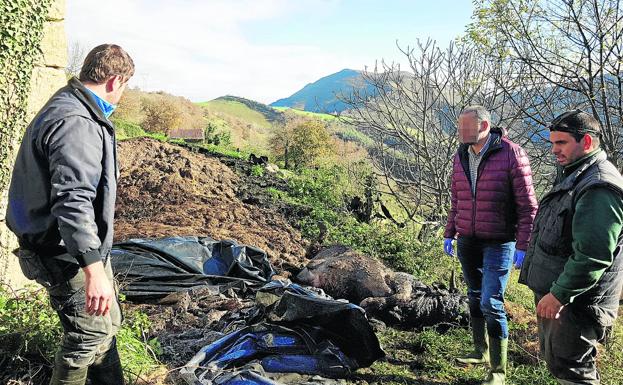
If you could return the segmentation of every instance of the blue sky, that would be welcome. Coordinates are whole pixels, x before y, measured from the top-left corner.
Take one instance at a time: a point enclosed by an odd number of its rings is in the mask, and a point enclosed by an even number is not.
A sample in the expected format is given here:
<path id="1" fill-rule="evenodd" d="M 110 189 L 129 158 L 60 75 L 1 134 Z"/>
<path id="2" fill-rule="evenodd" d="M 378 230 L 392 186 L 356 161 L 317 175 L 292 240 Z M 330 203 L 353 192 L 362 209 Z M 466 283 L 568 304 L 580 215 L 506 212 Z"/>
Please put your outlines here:
<path id="1" fill-rule="evenodd" d="M 375 59 L 405 63 L 404 57 L 396 47 L 396 39 L 401 46 L 415 45 L 418 39 L 434 38 L 443 46 L 464 31 L 472 12 L 472 0 L 411 0 L 188 0 L 176 1 L 154 0 L 108 0 L 104 3 L 92 0 L 67 0 L 66 31 L 69 43 L 77 42 L 87 49 L 102 42 L 114 42 L 124 47 L 134 58 L 137 69 L 131 84 L 148 91 L 162 90 L 198 101 L 208 100 L 227 94 L 245 97 L 266 103 L 288 96 L 307 84 L 344 68 L 360 70 L 374 65 Z"/>

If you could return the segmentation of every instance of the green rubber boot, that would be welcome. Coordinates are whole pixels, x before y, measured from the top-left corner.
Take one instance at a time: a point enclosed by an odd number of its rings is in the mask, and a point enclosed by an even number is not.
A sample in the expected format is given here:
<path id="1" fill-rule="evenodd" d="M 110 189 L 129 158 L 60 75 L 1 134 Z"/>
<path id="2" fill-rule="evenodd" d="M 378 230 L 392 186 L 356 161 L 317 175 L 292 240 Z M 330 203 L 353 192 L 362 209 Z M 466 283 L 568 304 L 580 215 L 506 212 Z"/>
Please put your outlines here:
<path id="1" fill-rule="evenodd" d="M 489 356 L 489 352 L 486 335 L 486 323 L 484 318 L 471 318 L 472 328 L 472 333 L 474 350 L 465 356 L 456 358 L 460 364 L 466 365 L 473 364 L 484 364 L 488 362 Z"/>
<path id="2" fill-rule="evenodd" d="M 490 352 L 490 360 L 491 368 L 488 377 L 481 385 L 504 385 L 505 383 L 506 369 L 507 361 L 508 339 L 489 338 Z"/>

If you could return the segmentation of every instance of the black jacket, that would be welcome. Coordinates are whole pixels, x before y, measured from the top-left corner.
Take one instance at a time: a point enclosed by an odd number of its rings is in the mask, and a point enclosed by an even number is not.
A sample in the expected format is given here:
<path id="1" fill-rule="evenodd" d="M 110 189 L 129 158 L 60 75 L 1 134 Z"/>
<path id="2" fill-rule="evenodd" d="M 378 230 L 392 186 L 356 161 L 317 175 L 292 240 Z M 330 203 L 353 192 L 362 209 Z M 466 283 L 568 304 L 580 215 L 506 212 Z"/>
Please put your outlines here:
<path id="1" fill-rule="evenodd" d="M 9 193 L 9 203 L 7 213 L 7 224 L 19 239 L 20 247 L 33 251 L 42 256 L 53 256 L 67 252 L 74 257 L 82 267 L 97 261 L 106 259 L 112 245 L 114 211 L 117 180 L 116 143 L 113 125 L 103 114 L 91 94 L 75 77 L 54 95 L 35 117 L 26 130 L 14 167 Z"/>
<path id="2" fill-rule="evenodd" d="M 600 187 L 608 188 L 623 199 L 623 179 L 614 165 L 607 160 L 605 152 L 601 151 L 590 157 L 569 175 L 560 180 L 543 198 L 539 207 L 529 248 L 522 266 L 519 282 L 527 285 L 541 297 L 551 291 L 552 285 L 564 271 L 568 260 L 574 255 L 572 226 L 577 203 L 583 193 L 593 188 Z M 613 252 L 612 263 L 603 274 L 595 286 L 575 298 L 570 307 L 587 307 L 590 315 L 602 325 L 612 325 L 617 316 L 619 301 L 623 284 L 623 234 L 619 234 L 616 247 Z M 597 217 L 600 213 L 594 213 Z"/>

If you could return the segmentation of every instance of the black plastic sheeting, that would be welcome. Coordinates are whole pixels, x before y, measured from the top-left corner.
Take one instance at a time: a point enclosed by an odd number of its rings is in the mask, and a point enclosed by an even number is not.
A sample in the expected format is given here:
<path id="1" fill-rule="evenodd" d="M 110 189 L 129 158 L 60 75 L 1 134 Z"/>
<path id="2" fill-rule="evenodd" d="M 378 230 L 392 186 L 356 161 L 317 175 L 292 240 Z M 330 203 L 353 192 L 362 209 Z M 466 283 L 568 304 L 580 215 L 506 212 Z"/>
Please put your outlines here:
<path id="1" fill-rule="evenodd" d="M 207 237 L 186 236 L 155 239 L 134 239 L 114 245 L 111 251 L 112 268 L 119 280 L 123 282 L 121 292 L 129 299 L 136 301 L 163 297 L 174 292 L 183 291 L 199 286 L 218 285 L 225 291 L 228 286 L 243 287 L 249 285 L 256 288 L 269 281 L 275 273 L 264 251 L 254 247 L 241 245 L 232 240 L 217 241 Z"/>
<path id="2" fill-rule="evenodd" d="M 362 308 L 342 300 L 335 300 L 321 293 L 286 281 L 269 281 L 274 272 L 264 252 L 256 248 L 242 245 L 230 240 L 216 241 L 210 238 L 186 237 L 175 237 L 160 239 L 136 239 L 115 245 L 111 253 L 113 270 L 123 283 L 122 292 L 130 299 L 137 301 L 163 297 L 173 292 L 189 290 L 198 286 L 212 285 L 225 295 L 232 287 L 245 289 L 238 291 L 255 298 L 255 315 L 240 327 L 201 349 L 180 371 L 180 375 L 191 385 L 228 385 L 241 384 L 250 385 L 279 384 L 279 373 L 298 373 L 302 375 L 318 375 L 330 378 L 344 377 L 358 368 L 370 365 L 384 354 Z"/>

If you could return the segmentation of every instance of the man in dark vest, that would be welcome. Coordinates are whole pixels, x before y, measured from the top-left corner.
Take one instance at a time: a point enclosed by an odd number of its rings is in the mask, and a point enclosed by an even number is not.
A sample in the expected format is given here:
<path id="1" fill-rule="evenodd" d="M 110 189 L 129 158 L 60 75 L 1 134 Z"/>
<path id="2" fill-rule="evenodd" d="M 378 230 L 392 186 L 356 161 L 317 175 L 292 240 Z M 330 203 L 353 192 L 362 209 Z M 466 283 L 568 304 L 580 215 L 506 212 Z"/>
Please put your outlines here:
<path id="1" fill-rule="evenodd" d="M 457 251 L 467 286 L 473 338 L 473 351 L 457 360 L 463 364 L 490 364 L 491 368 L 484 385 L 501 385 L 505 384 L 508 339 L 508 325 L 504 304 L 504 294 L 513 262 L 517 264 L 523 259 L 528 245 L 537 206 L 532 180 L 532 174 L 527 154 L 519 145 L 509 140 L 503 129 L 490 126 L 490 113 L 482 106 L 471 106 L 464 109 L 459 117 L 458 126 L 460 145 L 454 159 L 451 193 L 452 203 L 445 230 L 444 250 L 449 255 L 453 255 L 453 240 L 457 238 Z"/>
<path id="2" fill-rule="evenodd" d="M 9 193 L 7 224 L 17 236 L 20 244 L 19 261 L 22 271 L 27 278 L 35 280 L 47 289 L 52 307 L 57 311 L 63 331 L 63 338 L 55 359 L 51 385 L 84 385 L 88 379 L 94 385 L 119 385 L 123 383 L 123 375 L 116 344 L 115 336 L 122 318 L 114 287 L 110 258 L 113 236 L 113 224 L 118 171 L 114 128 L 109 118 L 134 72 L 133 60 L 120 46 L 104 43 L 90 51 L 85 60 L 78 80 L 73 78 L 51 98 L 35 117 L 26 130 L 14 167 Z"/>
<path id="3" fill-rule="evenodd" d="M 600 125 L 594 117 L 579 110 L 565 112 L 554 120 L 549 127 L 552 150 L 561 169 L 553 188 L 543 197 L 536 217 L 531 240 L 520 275 L 520 282 L 529 286 L 535 294 L 536 308 L 541 352 L 551 372 L 560 384 L 599 384 L 599 376 L 596 369 L 597 342 L 601 342 L 616 319 L 623 282 L 623 178 L 599 147 Z"/>

